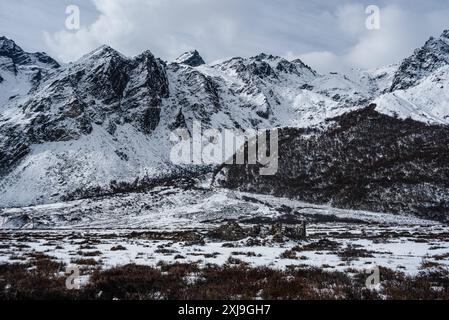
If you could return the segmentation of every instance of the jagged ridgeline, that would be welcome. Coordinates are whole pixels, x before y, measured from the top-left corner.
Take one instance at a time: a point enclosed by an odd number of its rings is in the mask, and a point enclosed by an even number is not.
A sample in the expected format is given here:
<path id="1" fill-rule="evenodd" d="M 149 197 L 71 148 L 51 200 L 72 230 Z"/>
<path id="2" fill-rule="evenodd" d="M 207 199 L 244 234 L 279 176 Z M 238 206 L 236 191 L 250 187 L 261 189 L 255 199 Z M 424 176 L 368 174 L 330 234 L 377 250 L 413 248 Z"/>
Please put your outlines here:
<path id="1" fill-rule="evenodd" d="M 133 57 L 127 57 L 107 46 L 103 46 L 74 62 L 61 65 L 44 53 L 27 53 L 9 39 L 0 37 L 0 207 L 19 207 L 129 191 L 141 191 L 159 184 L 194 179 L 211 170 L 210 166 L 176 165 L 170 158 L 172 132 L 180 128 L 190 130 L 195 122 L 201 122 L 203 129 L 267 130 L 279 127 L 280 134 L 278 174 L 261 178 L 252 166 L 239 166 L 224 168 L 217 177 L 216 183 L 229 187 L 275 194 L 347 208 L 412 213 L 435 219 L 447 219 L 447 131 L 449 119 L 449 32 L 445 31 L 439 38 L 432 38 L 408 58 L 398 64 L 370 70 L 352 70 L 345 74 L 333 72 L 323 76 L 300 60 L 290 60 L 264 53 L 250 58 L 237 57 L 210 66 L 196 50 L 185 53 L 173 62 L 162 61 L 148 51 Z"/>

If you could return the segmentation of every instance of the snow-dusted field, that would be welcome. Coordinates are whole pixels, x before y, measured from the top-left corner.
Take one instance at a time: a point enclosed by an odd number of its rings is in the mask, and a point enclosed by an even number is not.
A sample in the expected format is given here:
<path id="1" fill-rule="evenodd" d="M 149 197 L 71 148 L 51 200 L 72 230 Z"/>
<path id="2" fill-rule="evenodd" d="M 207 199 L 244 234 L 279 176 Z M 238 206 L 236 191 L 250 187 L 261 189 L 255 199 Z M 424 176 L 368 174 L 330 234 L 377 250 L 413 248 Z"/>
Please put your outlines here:
<path id="1" fill-rule="evenodd" d="M 4 209 L 0 212 L 0 263 L 23 263 L 37 253 L 43 253 L 68 265 L 93 266 L 106 268 L 128 264 L 156 266 L 162 262 L 171 263 L 197 262 L 201 265 L 247 263 L 253 266 L 268 266 L 282 269 L 288 266 L 315 266 L 330 271 L 371 270 L 378 265 L 413 275 L 425 269 L 449 267 L 449 228 L 445 225 L 412 217 L 336 209 L 325 206 L 312 205 L 287 199 L 223 190 L 167 188 L 154 189 L 150 192 L 24 208 Z M 260 227 L 262 231 L 258 235 L 234 241 L 227 241 L 210 236 L 209 232 L 224 224 L 229 220 L 235 220 L 244 228 Z M 277 222 L 292 226 L 303 220 L 307 220 L 307 239 L 302 241 L 285 238 L 280 241 L 272 236 L 268 230 Z"/>

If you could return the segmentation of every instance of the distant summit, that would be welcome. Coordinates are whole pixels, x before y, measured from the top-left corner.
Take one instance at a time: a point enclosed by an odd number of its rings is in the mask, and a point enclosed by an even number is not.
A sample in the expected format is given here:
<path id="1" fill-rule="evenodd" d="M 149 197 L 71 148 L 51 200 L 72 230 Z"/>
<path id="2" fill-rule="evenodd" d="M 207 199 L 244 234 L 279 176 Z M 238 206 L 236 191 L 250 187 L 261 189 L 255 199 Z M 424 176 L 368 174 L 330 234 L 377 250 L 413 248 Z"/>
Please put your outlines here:
<path id="1" fill-rule="evenodd" d="M 424 78 L 441 67 L 449 65 L 449 30 L 445 30 L 439 38 L 432 37 L 420 48 L 416 50 L 413 55 L 403 61 L 398 70 L 394 78 L 392 86 L 390 90 L 392 92 L 396 90 L 404 90 L 416 85 L 418 81 Z"/>
<path id="2" fill-rule="evenodd" d="M 175 63 L 188 65 L 192 67 L 197 67 L 205 64 L 205 62 L 197 50 L 192 50 L 194 51 L 190 51 L 183 54 L 175 60 Z"/>
<path id="3" fill-rule="evenodd" d="M 0 56 L 9 59 L 14 65 L 40 65 L 44 67 L 53 68 L 57 68 L 61 65 L 57 62 L 46 54 L 41 52 L 35 53 L 30 53 L 26 52 L 13 41 L 1 35 L 0 40 Z"/>

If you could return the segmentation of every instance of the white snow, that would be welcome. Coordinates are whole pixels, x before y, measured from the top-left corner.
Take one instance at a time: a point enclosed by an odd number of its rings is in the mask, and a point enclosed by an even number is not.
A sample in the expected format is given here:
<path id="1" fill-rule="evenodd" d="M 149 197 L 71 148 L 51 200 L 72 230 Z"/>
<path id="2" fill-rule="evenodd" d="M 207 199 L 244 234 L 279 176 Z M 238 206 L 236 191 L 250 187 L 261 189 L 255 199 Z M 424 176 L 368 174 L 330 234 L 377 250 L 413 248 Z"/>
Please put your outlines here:
<path id="1" fill-rule="evenodd" d="M 410 118 L 417 121 L 432 124 L 449 124 L 449 89 L 449 66 L 444 66 L 429 76 L 421 80 L 419 84 L 406 90 L 400 90 L 380 96 L 373 102 L 377 104 L 376 110 L 391 116 L 396 116 L 402 119 Z"/>

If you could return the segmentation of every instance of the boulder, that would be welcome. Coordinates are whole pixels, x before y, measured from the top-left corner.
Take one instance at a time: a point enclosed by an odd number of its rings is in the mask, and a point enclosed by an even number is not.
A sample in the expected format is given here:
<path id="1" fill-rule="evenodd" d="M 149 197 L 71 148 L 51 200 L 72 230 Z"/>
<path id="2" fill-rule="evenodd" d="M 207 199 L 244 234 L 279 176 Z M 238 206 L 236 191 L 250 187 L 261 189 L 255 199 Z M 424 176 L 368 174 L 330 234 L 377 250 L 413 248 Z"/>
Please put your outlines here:
<path id="1" fill-rule="evenodd" d="M 214 238 L 226 241 L 238 241 L 243 239 L 247 237 L 248 235 L 247 231 L 242 228 L 238 223 L 234 221 L 231 221 L 226 224 L 219 227 L 209 233 L 209 237 L 210 236 Z"/>

